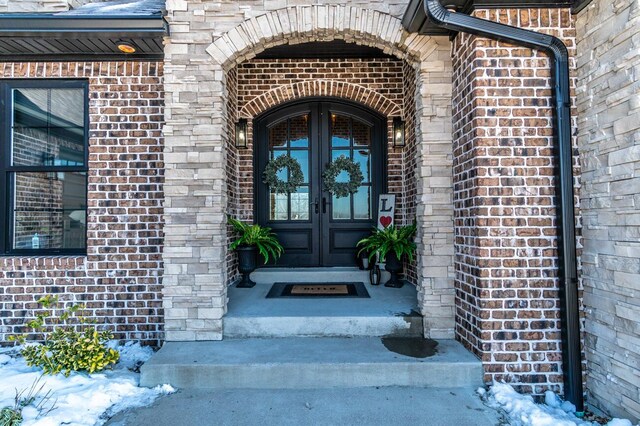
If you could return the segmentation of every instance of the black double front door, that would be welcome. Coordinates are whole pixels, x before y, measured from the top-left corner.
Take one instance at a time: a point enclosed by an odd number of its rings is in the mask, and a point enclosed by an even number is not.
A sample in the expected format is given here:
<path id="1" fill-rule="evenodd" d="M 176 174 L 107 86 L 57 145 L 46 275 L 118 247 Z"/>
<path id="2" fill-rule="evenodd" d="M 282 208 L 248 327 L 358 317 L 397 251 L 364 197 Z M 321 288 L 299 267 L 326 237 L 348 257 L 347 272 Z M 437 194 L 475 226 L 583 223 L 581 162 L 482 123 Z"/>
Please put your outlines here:
<path id="1" fill-rule="evenodd" d="M 352 266 L 356 264 L 356 243 L 368 234 L 375 223 L 378 195 L 385 184 L 384 146 L 386 139 L 384 120 L 371 112 L 354 105 L 332 102 L 315 101 L 293 104 L 279 109 L 257 119 L 255 123 L 256 132 L 254 142 L 256 181 L 256 217 L 259 224 L 269 226 L 275 231 L 286 252 L 277 262 L 277 266 L 301 267 L 324 266 Z M 324 183 L 323 173 L 332 161 L 344 155 L 360 166 L 364 178 L 356 193 L 343 197 L 338 197 L 328 191 Z M 305 180 L 293 193 L 275 193 L 263 181 L 265 167 L 269 161 L 283 155 L 289 155 L 300 164 Z M 286 167 L 279 170 L 278 177 L 286 182 L 290 176 Z M 348 182 L 349 174 L 343 170 L 336 178 L 336 182 Z"/>

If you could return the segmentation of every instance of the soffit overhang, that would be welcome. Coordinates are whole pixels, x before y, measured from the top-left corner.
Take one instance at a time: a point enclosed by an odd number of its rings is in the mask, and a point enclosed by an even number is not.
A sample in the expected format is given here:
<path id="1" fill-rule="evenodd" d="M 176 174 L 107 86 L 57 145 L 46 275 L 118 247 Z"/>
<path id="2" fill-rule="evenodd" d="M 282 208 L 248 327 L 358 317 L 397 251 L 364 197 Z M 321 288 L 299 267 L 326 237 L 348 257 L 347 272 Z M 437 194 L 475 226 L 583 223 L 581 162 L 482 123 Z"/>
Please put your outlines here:
<path id="1" fill-rule="evenodd" d="M 73 10 L 57 13 L 8 13 L 0 14 L 0 62 L 19 61 L 86 61 L 109 60 L 159 60 L 163 58 L 163 39 L 169 32 L 169 27 L 165 19 L 164 0 L 111 0 L 106 2 L 91 3 Z M 125 54 L 119 51 L 117 45 L 122 42 L 135 46 L 136 52 L 132 54 Z"/>

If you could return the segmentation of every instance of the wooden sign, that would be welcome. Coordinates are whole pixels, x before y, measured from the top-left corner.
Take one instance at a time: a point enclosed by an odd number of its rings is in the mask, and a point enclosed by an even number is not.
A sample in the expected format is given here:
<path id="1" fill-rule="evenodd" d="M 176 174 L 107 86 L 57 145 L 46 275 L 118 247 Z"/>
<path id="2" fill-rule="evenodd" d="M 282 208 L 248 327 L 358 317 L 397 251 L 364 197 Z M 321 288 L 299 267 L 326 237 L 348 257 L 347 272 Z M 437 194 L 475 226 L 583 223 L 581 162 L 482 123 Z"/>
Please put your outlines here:
<path id="1" fill-rule="evenodd" d="M 394 217 L 395 211 L 395 194 L 379 194 L 378 210 L 378 214 L 377 225 L 378 229 L 384 229 L 393 224 Z"/>

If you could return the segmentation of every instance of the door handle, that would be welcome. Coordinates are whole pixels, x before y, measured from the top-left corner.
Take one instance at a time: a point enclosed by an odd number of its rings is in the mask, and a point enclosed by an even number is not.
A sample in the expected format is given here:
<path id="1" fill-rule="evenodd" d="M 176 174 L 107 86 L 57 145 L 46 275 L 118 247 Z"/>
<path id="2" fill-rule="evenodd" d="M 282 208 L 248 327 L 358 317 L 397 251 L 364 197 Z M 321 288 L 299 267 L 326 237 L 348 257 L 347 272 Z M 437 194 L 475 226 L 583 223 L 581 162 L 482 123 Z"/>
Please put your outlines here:
<path id="1" fill-rule="evenodd" d="M 315 214 L 318 214 L 319 212 L 319 201 L 317 197 L 316 197 L 314 202 L 310 203 L 315 206 Z"/>
<path id="2" fill-rule="evenodd" d="M 323 197 L 322 202 L 322 211 L 323 213 L 327 213 L 327 204 L 331 204 L 327 201 L 326 197 Z"/>

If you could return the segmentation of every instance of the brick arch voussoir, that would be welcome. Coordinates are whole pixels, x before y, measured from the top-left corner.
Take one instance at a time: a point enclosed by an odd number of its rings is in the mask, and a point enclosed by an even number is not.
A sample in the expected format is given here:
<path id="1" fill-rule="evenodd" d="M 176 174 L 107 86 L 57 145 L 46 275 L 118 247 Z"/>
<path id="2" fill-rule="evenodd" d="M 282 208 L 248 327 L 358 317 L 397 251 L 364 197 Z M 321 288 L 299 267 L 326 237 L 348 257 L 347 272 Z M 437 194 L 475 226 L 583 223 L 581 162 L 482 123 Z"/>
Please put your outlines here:
<path id="1" fill-rule="evenodd" d="M 272 11 L 249 19 L 241 23 L 216 39 L 207 49 L 212 58 L 226 70 L 230 70 L 236 65 L 271 47 L 284 44 L 294 44 L 321 40 L 328 41 L 337 39 L 377 48 L 386 53 L 416 64 L 420 62 L 431 43 L 430 37 L 410 34 L 403 29 L 400 19 L 380 11 L 353 6 L 339 5 L 310 5 L 288 7 Z"/>
<path id="2" fill-rule="evenodd" d="M 401 115 L 402 110 L 400 105 L 383 95 L 363 86 L 347 82 L 317 79 L 302 81 L 280 86 L 270 90 L 254 98 L 242 107 L 239 113 L 239 117 L 250 119 L 274 107 L 291 101 L 311 97 L 331 97 L 344 99 L 359 103 L 385 116 L 397 116 Z"/>

